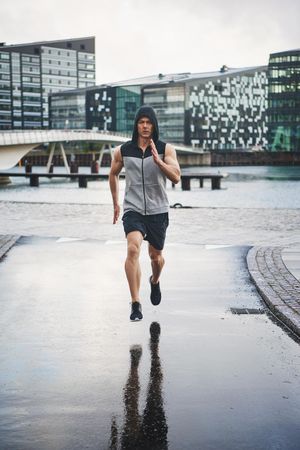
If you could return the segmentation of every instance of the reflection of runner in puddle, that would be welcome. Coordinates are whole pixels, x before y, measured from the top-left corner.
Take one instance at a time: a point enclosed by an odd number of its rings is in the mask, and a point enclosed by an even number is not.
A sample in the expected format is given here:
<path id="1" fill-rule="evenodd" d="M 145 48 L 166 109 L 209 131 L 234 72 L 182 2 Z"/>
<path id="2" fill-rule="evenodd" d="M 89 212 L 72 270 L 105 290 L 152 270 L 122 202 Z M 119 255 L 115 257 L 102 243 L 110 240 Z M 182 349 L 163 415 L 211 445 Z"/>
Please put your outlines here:
<path id="1" fill-rule="evenodd" d="M 160 326 L 157 322 L 153 322 L 150 327 L 150 345 L 151 359 L 150 378 L 147 392 L 146 405 L 142 415 L 139 414 L 138 407 L 140 388 L 138 370 L 139 363 L 142 355 L 142 347 L 139 345 L 135 345 L 130 348 L 130 352 L 131 364 L 128 379 L 124 389 L 124 394 L 125 416 L 124 423 L 120 438 L 120 446 L 118 446 L 118 432 L 115 417 L 112 421 L 111 431 L 110 450 L 117 450 L 119 447 L 123 450 L 165 450 L 168 448 L 167 435 L 168 429 L 163 405 L 162 390 L 162 385 L 163 377 L 160 360 L 158 353 L 160 332 Z"/>

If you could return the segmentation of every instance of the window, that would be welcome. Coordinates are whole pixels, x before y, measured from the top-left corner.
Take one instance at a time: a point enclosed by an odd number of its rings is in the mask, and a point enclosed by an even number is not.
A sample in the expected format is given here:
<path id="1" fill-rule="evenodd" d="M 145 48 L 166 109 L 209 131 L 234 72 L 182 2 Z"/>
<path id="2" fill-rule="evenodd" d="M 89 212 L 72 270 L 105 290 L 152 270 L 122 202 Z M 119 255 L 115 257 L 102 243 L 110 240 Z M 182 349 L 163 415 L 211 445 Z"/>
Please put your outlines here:
<path id="1" fill-rule="evenodd" d="M 214 88 L 214 90 L 218 92 L 222 92 L 223 90 L 223 86 L 221 85 L 215 85 Z"/>

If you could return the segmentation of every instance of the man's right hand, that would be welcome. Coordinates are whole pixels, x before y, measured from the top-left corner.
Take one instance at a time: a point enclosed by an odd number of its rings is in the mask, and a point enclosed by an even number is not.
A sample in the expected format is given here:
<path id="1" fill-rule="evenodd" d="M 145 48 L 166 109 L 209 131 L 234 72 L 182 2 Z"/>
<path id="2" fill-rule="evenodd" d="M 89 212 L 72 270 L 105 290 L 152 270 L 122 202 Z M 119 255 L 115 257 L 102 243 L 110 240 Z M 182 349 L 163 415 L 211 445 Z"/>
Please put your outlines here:
<path id="1" fill-rule="evenodd" d="M 119 217 L 120 213 L 120 207 L 119 205 L 115 205 L 114 208 L 113 223 L 113 224 L 117 224 L 116 223 Z"/>
<path id="2" fill-rule="evenodd" d="M 121 154 L 120 147 L 116 147 L 113 157 L 111 165 L 111 169 L 109 175 L 109 183 L 113 201 L 114 208 L 113 219 L 113 224 L 116 224 L 120 214 L 119 197 L 119 174 L 123 167 L 123 162 Z"/>

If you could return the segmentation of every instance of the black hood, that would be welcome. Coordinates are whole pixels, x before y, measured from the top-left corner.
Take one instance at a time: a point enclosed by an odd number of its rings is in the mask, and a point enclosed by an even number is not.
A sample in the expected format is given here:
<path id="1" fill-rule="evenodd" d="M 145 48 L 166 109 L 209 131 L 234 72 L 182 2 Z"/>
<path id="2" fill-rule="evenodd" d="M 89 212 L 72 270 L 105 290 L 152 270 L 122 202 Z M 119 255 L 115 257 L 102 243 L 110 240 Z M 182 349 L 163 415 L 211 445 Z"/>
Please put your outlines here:
<path id="1" fill-rule="evenodd" d="M 145 105 L 141 107 L 140 107 L 136 113 L 134 123 L 134 127 L 132 137 L 132 141 L 137 142 L 138 140 L 138 135 L 137 124 L 141 117 L 146 117 L 150 120 L 153 125 L 153 133 L 152 138 L 155 143 L 158 141 L 159 137 L 159 131 L 158 124 L 156 116 L 154 109 L 150 106 Z"/>

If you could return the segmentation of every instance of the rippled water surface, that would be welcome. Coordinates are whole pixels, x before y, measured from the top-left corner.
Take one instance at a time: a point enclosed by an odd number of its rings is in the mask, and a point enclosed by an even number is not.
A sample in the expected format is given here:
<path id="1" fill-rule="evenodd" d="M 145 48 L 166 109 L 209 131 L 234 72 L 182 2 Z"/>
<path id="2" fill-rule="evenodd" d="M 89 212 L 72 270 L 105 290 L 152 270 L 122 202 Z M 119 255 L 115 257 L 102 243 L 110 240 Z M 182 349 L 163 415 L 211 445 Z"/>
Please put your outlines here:
<path id="1" fill-rule="evenodd" d="M 295 166 L 291 167 L 257 166 L 239 166 L 235 167 L 203 167 L 184 169 L 190 171 L 228 174 L 222 182 L 222 189 L 211 191 L 210 180 L 204 180 L 204 188 L 200 189 L 198 180 L 192 180 L 191 191 L 182 191 L 179 184 L 173 190 L 169 181 L 167 186 L 170 204 L 179 203 L 185 206 L 210 207 L 262 208 L 290 208 L 295 209 L 300 208 L 300 167 Z M 0 187 L 0 200 L 7 201 L 54 203 L 76 203 L 107 204 L 112 202 L 107 181 L 89 181 L 87 189 L 79 189 L 77 181 L 71 181 L 67 179 L 53 179 L 41 178 L 39 188 L 30 188 L 28 179 L 14 177 L 10 186 Z M 120 180 L 120 200 L 123 197 L 125 182 Z M 57 167 L 54 172 L 63 172 L 65 168 Z M 90 168 L 81 168 L 80 172 L 89 172 Z M 34 171 L 46 171 L 42 168 L 34 168 Z M 23 171 L 23 168 L 15 168 L 11 171 Z M 109 169 L 103 167 L 102 172 L 107 173 Z"/>

